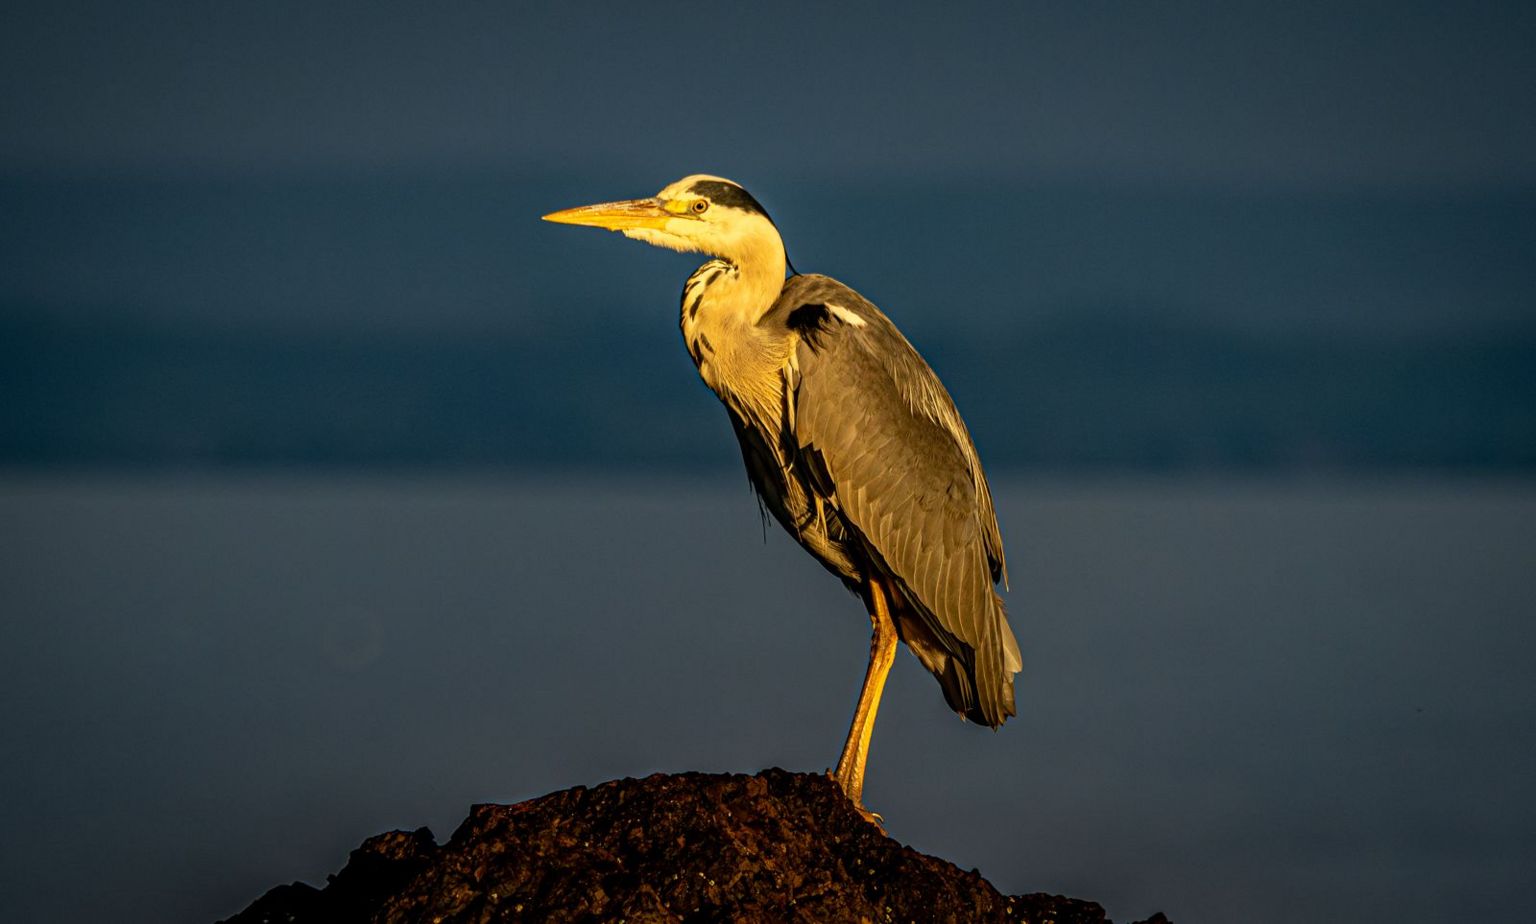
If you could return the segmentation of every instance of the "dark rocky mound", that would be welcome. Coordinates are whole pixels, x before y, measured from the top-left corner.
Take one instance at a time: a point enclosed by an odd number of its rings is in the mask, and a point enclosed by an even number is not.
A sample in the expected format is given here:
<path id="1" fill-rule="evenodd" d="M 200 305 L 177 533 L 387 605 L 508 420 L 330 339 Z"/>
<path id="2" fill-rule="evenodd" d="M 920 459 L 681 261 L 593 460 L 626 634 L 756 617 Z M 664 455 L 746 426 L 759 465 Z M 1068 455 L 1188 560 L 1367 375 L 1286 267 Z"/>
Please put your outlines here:
<path id="1" fill-rule="evenodd" d="M 426 828 L 382 834 L 365 841 L 321 891 L 302 883 L 275 887 L 226 924 L 347 924 L 351 922 L 689 922 L 1031 922 L 1035 924 L 1108 924 L 1101 905 L 1042 893 L 1004 897 L 979 875 L 900 845 L 863 819 L 825 776 L 769 770 L 755 776 L 688 774 L 619 780 L 591 788 L 579 787 L 512 806 L 476 805 L 446 845 L 439 846 Z M 1145 923 L 1167 922 L 1160 913 Z"/>

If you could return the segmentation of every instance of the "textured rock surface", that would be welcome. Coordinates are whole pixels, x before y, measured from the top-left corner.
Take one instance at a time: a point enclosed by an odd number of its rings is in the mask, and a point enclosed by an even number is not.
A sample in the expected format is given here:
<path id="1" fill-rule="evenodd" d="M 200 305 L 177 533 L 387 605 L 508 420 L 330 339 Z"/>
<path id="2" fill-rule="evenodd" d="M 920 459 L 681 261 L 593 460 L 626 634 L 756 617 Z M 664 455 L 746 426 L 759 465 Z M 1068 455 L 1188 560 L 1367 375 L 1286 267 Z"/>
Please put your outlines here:
<path id="1" fill-rule="evenodd" d="M 1042 894 L 1002 896 L 978 874 L 902 846 L 859 817 L 830 779 L 769 769 L 755 776 L 686 774 L 614 781 L 589 789 L 582 786 L 512 806 L 476 805 L 447 844 L 438 847 L 428 829 L 381 834 L 364 842 L 322 891 L 301 883 L 273 888 L 228 924 L 333 922 L 682 922 L 752 921 L 945 922 L 1000 921 L 1066 924 L 1102 924 L 1105 911 L 1095 903 Z M 1158 913 L 1148 923 L 1167 921 Z"/>

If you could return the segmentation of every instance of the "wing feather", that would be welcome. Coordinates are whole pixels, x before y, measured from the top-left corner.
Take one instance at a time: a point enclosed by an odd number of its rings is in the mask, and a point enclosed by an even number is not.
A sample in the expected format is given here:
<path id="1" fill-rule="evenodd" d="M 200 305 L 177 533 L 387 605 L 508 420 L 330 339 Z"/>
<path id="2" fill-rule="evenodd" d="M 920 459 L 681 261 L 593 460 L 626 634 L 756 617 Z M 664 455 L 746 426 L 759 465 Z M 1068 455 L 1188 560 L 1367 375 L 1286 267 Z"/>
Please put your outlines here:
<path id="1" fill-rule="evenodd" d="M 979 720 L 995 726 L 1014 713 L 1012 674 L 1020 668 L 1018 649 L 993 584 L 1006 574 L 992 500 L 969 436 L 938 378 L 883 313 L 850 289 L 824 277 L 796 277 L 774 310 L 784 317 L 808 305 L 836 303 L 839 312 L 824 312 L 815 334 L 801 337 L 795 349 L 794 404 L 791 455 L 816 459 L 830 502 L 855 529 L 873 561 L 896 583 L 929 630 L 973 682 Z M 850 314 L 864 323 L 849 323 Z"/>

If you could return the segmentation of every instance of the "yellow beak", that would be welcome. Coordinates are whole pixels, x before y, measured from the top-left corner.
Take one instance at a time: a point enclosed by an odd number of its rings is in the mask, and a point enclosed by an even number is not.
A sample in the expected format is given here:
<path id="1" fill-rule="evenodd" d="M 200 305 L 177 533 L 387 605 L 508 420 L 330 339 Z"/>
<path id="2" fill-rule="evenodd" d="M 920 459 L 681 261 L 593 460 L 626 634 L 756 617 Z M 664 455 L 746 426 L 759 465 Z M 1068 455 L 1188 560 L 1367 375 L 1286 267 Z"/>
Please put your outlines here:
<path id="1" fill-rule="evenodd" d="M 617 231 L 636 228 L 661 229 L 668 220 L 676 216 L 663 208 L 659 199 L 647 198 L 589 205 L 559 211 L 542 216 L 543 220 L 559 223 L 592 226 Z"/>

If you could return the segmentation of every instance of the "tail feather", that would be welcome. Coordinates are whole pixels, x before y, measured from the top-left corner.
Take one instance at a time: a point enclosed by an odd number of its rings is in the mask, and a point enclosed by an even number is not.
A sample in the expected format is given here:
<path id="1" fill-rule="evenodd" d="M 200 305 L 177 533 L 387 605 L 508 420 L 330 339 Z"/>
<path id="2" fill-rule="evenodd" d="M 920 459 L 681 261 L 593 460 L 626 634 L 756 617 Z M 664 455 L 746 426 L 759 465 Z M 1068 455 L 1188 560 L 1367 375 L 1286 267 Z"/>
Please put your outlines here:
<path id="1" fill-rule="evenodd" d="M 994 596 L 1005 643 L 1002 651 L 993 653 L 994 664 L 991 671 L 984 669 L 978 674 L 974 651 L 960 643 L 961 652 L 954 652 L 936 638 L 925 620 L 904 600 L 893 613 L 900 637 L 917 658 L 935 677 L 950 708 L 966 719 L 980 725 L 996 728 L 1016 714 L 1013 675 L 1021 666 L 1018 650 L 1005 619 L 1001 614 L 1001 600 Z"/>

